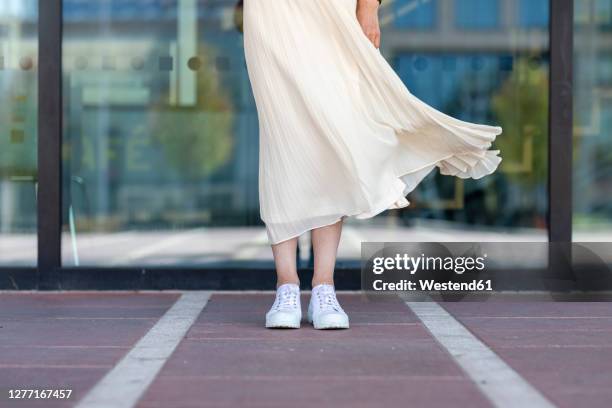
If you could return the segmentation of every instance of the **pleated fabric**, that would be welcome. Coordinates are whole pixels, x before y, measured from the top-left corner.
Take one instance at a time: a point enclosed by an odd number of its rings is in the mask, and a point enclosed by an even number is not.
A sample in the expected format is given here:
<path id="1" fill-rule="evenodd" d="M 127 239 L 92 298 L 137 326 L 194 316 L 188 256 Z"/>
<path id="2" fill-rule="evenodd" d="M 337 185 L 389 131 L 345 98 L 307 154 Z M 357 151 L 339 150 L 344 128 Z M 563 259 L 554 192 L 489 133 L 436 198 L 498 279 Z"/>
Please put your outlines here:
<path id="1" fill-rule="evenodd" d="M 257 108 L 259 124 L 259 189 L 260 215 L 265 224 L 269 242 L 276 244 L 315 228 L 335 223 L 343 217 L 370 218 L 384 211 L 409 206 L 406 196 L 437 166 L 443 175 L 478 179 L 495 171 L 501 161 L 498 150 L 489 150 L 496 136 L 503 132 L 500 127 L 476 124 L 458 120 L 436 110 L 412 95 L 375 46 L 367 39 L 356 18 L 356 0 L 245 0 L 243 14 L 244 46 L 247 69 Z"/>

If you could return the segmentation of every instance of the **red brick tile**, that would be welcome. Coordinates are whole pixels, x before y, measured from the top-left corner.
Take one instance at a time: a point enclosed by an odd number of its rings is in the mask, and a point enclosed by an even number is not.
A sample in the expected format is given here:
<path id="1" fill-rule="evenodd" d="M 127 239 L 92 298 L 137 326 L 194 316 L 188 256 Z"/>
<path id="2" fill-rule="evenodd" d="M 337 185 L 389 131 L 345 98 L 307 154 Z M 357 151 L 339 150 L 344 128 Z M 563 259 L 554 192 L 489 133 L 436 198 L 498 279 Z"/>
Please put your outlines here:
<path id="1" fill-rule="evenodd" d="M 612 399 L 612 329 L 612 304 L 591 302 L 543 303 L 530 302 L 494 303 L 488 302 L 479 304 L 471 303 L 447 303 L 442 305 L 457 317 L 461 322 L 522 376 L 560 407 L 609 407 Z"/>
<path id="2" fill-rule="evenodd" d="M 400 299 L 391 297 L 370 297 L 340 294 L 340 301 L 351 317 L 352 329 L 336 331 L 317 331 L 305 322 L 300 330 L 268 330 L 263 327 L 264 315 L 273 301 L 273 294 L 259 295 L 246 294 L 242 295 L 215 295 L 146 394 L 139 406 L 145 407 L 244 406 L 311 406 L 315 404 L 325 406 L 387 406 L 410 405 L 431 407 L 452 405 L 476 407 L 489 405 L 473 384 L 432 337 Z M 302 299 L 304 312 L 309 298 L 305 295 Z"/>
<path id="3" fill-rule="evenodd" d="M 341 376 L 332 377 L 320 376 L 300 377 L 295 376 L 282 378 L 197 378 L 169 377 L 160 378 L 140 402 L 137 407 L 146 408 L 154 408 L 171 407 L 175 408 L 212 407 L 314 407 L 397 407 L 401 406 L 428 407 L 469 407 L 474 408 L 491 406 L 469 381 L 457 379 L 428 378 L 424 379 L 387 377 L 381 378 Z"/>

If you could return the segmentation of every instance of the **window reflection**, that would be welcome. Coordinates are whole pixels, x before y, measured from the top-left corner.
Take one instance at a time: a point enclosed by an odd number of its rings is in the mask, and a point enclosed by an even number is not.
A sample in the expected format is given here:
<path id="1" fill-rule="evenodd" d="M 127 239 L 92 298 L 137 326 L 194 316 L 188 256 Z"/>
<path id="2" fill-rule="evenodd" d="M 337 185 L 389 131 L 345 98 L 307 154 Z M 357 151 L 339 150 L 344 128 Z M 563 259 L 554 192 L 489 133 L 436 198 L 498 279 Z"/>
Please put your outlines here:
<path id="1" fill-rule="evenodd" d="M 574 241 L 604 241 L 609 242 L 612 234 L 612 205 L 610 201 L 610 192 L 612 185 L 612 139 L 609 131 L 612 121 L 612 18 L 612 6 L 609 1 L 593 0 L 575 0 L 574 46 L 575 50 L 574 61 L 574 118 L 575 122 L 574 131 L 573 191 L 574 195 Z"/>
<path id="2" fill-rule="evenodd" d="M 271 254 L 259 216 L 257 176 L 257 117 L 244 64 L 237 1 L 161 0 L 64 0 L 65 151 L 65 209 L 64 264 L 236 265 L 242 262 L 271 266 Z M 398 0 L 382 4 L 382 52 L 414 94 L 437 108 L 465 120 L 502 125 L 505 131 L 496 144 L 503 151 L 504 161 L 496 174 L 481 180 L 456 180 L 433 174 L 410 196 L 413 206 L 399 211 L 389 211 L 373 220 L 348 221 L 339 257 L 357 259 L 361 240 L 457 241 L 504 240 L 545 240 L 546 187 L 548 0 L 523 1 L 435 0 Z M 307 233 L 302 239 L 302 257 L 309 257 Z"/>
<path id="3" fill-rule="evenodd" d="M 548 105 L 548 0 L 515 1 L 445 0 L 432 1 L 402 0 L 382 8 L 382 52 L 414 95 L 440 110 L 467 121 L 501 125 L 505 131 L 495 142 L 495 147 L 501 149 L 504 160 L 496 173 L 480 180 L 461 180 L 432 174 L 408 197 L 413 204 L 406 209 L 389 211 L 382 217 L 366 221 L 348 222 L 340 251 L 344 259 L 358 258 L 360 241 L 539 241 L 546 240 Z M 398 10 L 407 10 L 408 15 L 398 15 Z M 431 27 L 430 31 L 423 31 L 423 26 Z"/>
<path id="4" fill-rule="evenodd" d="M 438 0 L 416 0 L 414 1 L 395 1 L 392 3 L 393 13 L 392 17 L 393 25 L 397 28 L 428 29 L 434 29 L 437 20 Z"/>
<path id="5" fill-rule="evenodd" d="M 0 124 L 0 203 L 0 266 L 12 265 L 27 266 L 36 265 L 37 248 L 36 229 L 37 143 L 37 4 L 37 0 L 0 0 Z"/>
<path id="6" fill-rule="evenodd" d="M 494 29 L 500 28 L 500 4 L 503 1 L 497 0 L 455 0 L 455 19 L 457 27 L 465 30 Z"/>
<path id="7" fill-rule="evenodd" d="M 145 265 L 203 265 L 261 259 L 270 260 L 271 254 L 259 216 L 257 177 L 257 118 L 244 64 L 241 34 L 234 21 L 235 1 L 160 0 L 92 1 L 66 0 L 64 4 L 65 32 L 63 48 L 66 86 L 65 109 L 69 124 L 65 133 L 65 188 L 68 192 L 64 264 Z"/>

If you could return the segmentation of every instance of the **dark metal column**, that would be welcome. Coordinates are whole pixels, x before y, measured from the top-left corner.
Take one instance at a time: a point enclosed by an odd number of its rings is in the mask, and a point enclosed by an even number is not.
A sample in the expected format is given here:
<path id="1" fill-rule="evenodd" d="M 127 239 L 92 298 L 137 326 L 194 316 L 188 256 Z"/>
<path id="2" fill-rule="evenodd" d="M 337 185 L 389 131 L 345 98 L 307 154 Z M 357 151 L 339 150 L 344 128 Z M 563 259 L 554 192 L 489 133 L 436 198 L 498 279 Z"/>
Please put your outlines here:
<path id="1" fill-rule="evenodd" d="M 38 225 L 38 267 L 40 288 L 45 290 L 47 278 L 61 266 L 61 230 L 62 218 L 61 187 L 62 107 L 62 0 L 39 0 L 39 26 L 38 35 L 39 45 L 38 62 L 39 66 L 38 77 L 38 178 L 37 201 Z"/>
<path id="2" fill-rule="evenodd" d="M 546 281 L 549 290 L 553 293 L 576 288 L 572 257 L 572 210 L 573 206 L 572 183 L 573 119 L 573 15 L 574 0 L 550 0 L 550 69 L 549 112 L 549 157 L 548 196 L 549 202 L 548 225 L 549 230 L 548 275 Z"/>
<path id="3" fill-rule="evenodd" d="M 573 74 L 573 0 L 550 0 L 550 74 L 549 107 L 549 215 L 548 219 L 549 237 L 550 242 L 571 242 L 572 238 L 572 145 L 573 123 L 573 94 L 572 90 Z"/>

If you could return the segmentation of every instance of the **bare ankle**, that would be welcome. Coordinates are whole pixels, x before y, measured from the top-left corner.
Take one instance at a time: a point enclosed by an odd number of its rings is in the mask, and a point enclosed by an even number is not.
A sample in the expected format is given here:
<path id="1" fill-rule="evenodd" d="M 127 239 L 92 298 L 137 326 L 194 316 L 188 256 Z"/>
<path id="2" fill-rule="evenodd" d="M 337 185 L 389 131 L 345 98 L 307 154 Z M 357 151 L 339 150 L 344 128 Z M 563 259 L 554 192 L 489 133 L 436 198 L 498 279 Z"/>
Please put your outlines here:
<path id="1" fill-rule="evenodd" d="M 277 288 L 280 287 L 281 285 L 288 284 L 295 284 L 299 286 L 300 286 L 300 282 L 299 279 L 283 279 L 279 278 L 278 277 L 276 286 Z"/>
<path id="2" fill-rule="evenodd" d="M 313 288 L 319 285 L 323 284 L 334 285 L 334 280 L 332 279 L 318 279 L 314 280 L 313 278 L 312 284 L 311 282 Z"/>

